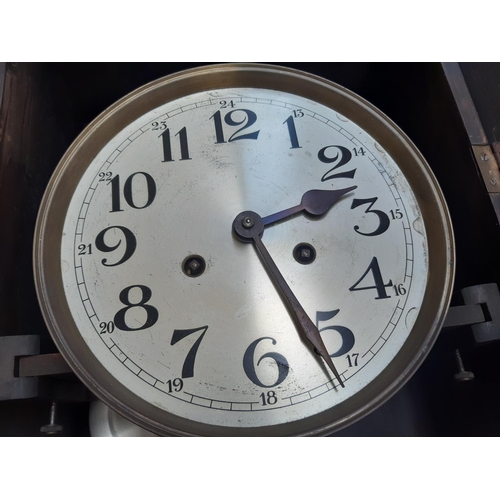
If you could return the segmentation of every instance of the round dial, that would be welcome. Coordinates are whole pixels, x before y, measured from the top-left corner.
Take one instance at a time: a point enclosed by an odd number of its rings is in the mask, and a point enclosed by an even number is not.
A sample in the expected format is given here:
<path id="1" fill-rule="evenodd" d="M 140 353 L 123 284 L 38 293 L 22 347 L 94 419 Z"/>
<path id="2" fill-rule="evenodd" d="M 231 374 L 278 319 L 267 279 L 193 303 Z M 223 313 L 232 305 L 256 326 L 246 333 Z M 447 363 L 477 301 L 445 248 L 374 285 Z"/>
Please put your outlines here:
<path id="1" fill-rule="evenodd" d="M 83 132 L 61 162 L 49 185 L 39 216 L 35 252 L 38 291 L 44 315 L 56 343 L 78 375 L 105 402 L 131 420 L 158 434 L 231 435 L 296 435 L 329 433 L 366 414 L 395 392 L 419 366 L 440 328 L 449 299 L 453 274 L 452 232 L 443 198 L 429 168 L 413 145 L 385 116 L 357 96 L 333 84 L 300 72 L 262 65 L 222 65 L 184 72 L 147 85 L 111 107 Z"/>

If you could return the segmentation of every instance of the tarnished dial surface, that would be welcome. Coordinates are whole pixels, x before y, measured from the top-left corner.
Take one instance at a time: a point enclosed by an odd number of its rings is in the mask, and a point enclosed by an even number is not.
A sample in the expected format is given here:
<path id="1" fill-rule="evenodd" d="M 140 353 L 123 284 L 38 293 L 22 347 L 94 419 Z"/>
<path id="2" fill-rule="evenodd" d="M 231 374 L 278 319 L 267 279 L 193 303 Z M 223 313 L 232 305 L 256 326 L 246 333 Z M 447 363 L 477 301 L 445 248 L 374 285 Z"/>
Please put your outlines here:
<path id="1" fill-rule="evenodd" d="M 450 269 L 443 270 L 437 302 L 426 320 L 426 332 L 414 333 L 430 282 L 430 231 L 415 191 L 415 183 L 378 140 L 337 109 L 315 101 L 310 95 L 239 83 L 233 86 L 207 83 L 208 90 L 184 93 L 126 119 L 114 116 L 126 103 L 109 112 L 115 122 L 104 131 L 90 132 L 75 146 L 76 155 L 85 156 L 85 140 L 98 133 L 86 158 L 70 168 L 71 154 L 64 159 L 51 186 L 51 202 L 67 183 L 65 200 L 61 202 L 60 232 L 52 246 L 58 261 L 61 285 L 58 299 L 69 313 L 60 321 L 54 307 L 46 314 L 58 343 L 78 373 L 104 400 L 136 422 L 158 433 L 201 434 L 310 434 L 347 423 L 380 402 L 415 369 L 431 343 L 451 289 Z M 253 245 L 240 242 L 231 231 L 234 218 L 243 211 L 253 211 L 263 217 L 299 204 L 305 191 L 338 189 L 356 186 L 319 219 L 302 213 L 265 228 L 262 240 L 291 289 L 319 331 L 345 385 L 344 389 L 299 331 Z M 442 212 L 435 214 L 445 229 L 439 233 L 442 265 L 452 267 L 451 232 L 438 194 L 429 193 Z M 438 191 L 425 168 L 420 166 L 418 189 Z M 40 295 L 51 296 L 46 269 Z M 407 348 L 413 334 L 417 345 Z M 73 330 L 63 331 L 62 321 Z M 97 122 L 106 125 L 106 115 Z"/>

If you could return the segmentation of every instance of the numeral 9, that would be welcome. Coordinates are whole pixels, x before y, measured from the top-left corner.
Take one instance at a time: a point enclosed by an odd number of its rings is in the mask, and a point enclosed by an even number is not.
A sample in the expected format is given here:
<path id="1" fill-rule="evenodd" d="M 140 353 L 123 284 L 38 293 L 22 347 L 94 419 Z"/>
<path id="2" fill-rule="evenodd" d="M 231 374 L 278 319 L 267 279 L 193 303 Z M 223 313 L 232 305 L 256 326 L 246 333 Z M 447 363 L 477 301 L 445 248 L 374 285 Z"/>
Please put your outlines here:
<path id="1" fill-rule="evenodd" d="M 106 258 L 101 260 L 104 266 L 111 267 L 119 265 L 128 260 L 134 254 L 137 244 L 136 238 L 132 231 L 125 227 L 121 226 L 110 226 L 99 233 L 96 238 L 95 243 L 96 248 L 102 252 L 112 252 L 122 245 L 122 238 L 113 247 L 105 243 L 105 234 L 112 230 L 120 230 L 125 238 L 125 250 L 121 259 L 117 262 L 113 264 L 108 264 Z"/>

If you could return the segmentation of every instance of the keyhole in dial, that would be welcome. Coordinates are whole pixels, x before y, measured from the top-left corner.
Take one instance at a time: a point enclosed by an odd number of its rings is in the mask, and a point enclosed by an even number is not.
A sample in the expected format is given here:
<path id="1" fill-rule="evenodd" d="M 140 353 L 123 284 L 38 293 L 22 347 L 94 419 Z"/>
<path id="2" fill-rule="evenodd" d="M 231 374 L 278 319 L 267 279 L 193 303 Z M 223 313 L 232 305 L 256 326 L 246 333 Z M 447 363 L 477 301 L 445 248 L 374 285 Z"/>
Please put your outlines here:
<path id="1" fill-rule="evenodd" d="M 295 260 L 301 264 L 306 265 L 311 263 L 315 260 L 316 256 L 316 252 L 314 248 L 311 244 L 307 243 L 300 243 L 294 248 L 293 253 Z"/>
<path id="2" fill-rule="evenodd" d="M 197 277 L 201 275 L 205 271 L 206 267 L 205 261 L 202 256 L 196 255 L 190 255 L 183 261 L 182 266 L 183 271 L 187 276 L 192 277 Z"/>

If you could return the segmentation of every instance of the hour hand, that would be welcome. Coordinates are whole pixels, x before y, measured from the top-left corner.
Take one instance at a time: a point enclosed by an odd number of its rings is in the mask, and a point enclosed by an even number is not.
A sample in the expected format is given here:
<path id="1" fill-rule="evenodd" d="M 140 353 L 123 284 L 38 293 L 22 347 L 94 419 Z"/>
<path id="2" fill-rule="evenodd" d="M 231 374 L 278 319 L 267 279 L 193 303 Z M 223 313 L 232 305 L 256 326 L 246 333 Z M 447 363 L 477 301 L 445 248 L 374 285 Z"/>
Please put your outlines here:
<path id="1" fill-rule="evenodd" d="M 268 216 L 262 219 L 264 227 L 287 218 L 299 212 L 303 211 L 309 215 L 318 216 L 326 214 L 341 197 L 357 188 L 357 186 L 351 186 L 353 187 L 335 190 L 310 190 L 303 194 L 300 204 Z"/>

